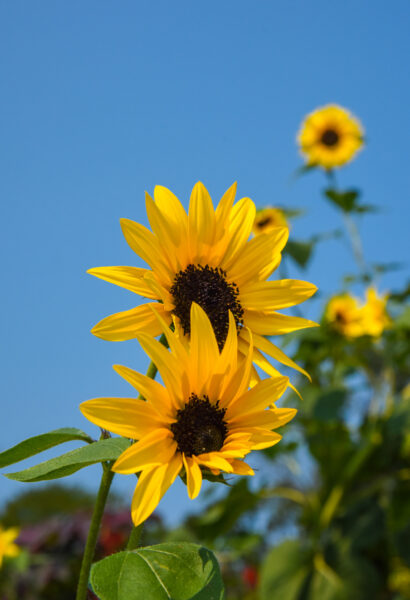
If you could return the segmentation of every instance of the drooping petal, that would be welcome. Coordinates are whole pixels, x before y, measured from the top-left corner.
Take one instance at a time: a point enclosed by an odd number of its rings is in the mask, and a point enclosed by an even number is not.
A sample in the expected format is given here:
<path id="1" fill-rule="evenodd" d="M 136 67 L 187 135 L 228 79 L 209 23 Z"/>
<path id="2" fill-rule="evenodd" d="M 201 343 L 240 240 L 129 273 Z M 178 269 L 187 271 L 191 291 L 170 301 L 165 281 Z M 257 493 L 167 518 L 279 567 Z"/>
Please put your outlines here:
<path id="1" fill-rule="evenodd" d="M 144 470 L 139 477 L 137 485 L 133 497 L 131 511 L 134 524 L 136 526 L 143 522 L 150 516 L 157 506 L 164 494 L 172 484 L 180 471 L 182 467 L 182 457 L 177 453 L 168 464 L 153 468 L 149 470 Z"/>
<path id="2" fill-rule="evenodd" d="M 232 467 L 234 473 L 238 475 L 254 475 L 254 471 L 253 470 L 248 464 L 241 460 L 232 459 L 231 463 Z"/>
<path id="3" fill-rule="evenodd" d="M 240 297 L 242 305 L 248 309 L 272 311 L 292 306 L 300 303 L 311 297 L 316 292 L 317 287 L 308 282 L 296 280 L 284 279 L 285 280 L 272 281 L 252 282 L 243 287 L 240 292 Z"/>
<path id="4" fill-rule="evenodd" d="M 159 428 L 150 432 L 123 452 L 113 465 L 112 470 L 118 473 L 126 474 L 137 473 L 141 470 L 168 463 L 172 458 L 176 451 L 177 445 L 170 430 L 165 428 Z"/>
<path id="5" fill-rule="evenodd" d="M 183 453 L 182 457 L 185 468 L 187 481 L 187 488 L 190 499 L 197 497 L 200 491 L 202 482 L 202 473 L 194 457 L 186 457 Z"/>
<path id="6" fill-rule="evenodd" d="M 122 341 L 136 338 L 139 333 L 143 332 L 155 337 L 161 333 L 161 327 L 152 310 L 152 305 L 169 321 L 169 316 L 165 311 L 163 305 L 159 303 L 147 303 L 128 310 L 113 314 L 103 319 L 95 325 L 91 331 L 95 336 L 110 341 Z"/>
<path id="7" fill-rule="evenodd" d="M 141 268 L 122 266 L 114 266 L 110 267 L 101 267 L 89 269 L 87 273 L 136 293 L 147 298 L 153 299 L 157 299 L 161 298 L 149 287 L 144 279 L 146 275 L 151 273 L 149 270 Z"/>
<path id="8" fill-rule="evenodd" d="M 301 329 L 318 326 L 318 324 L 310 320 L 299 317 L 284 315 L 276 312 L 268 313 L 263 311 L 245 310 L 244 313 L 244 322 L 254 333 L 267 336 L 278 335 L 283 334 Z"/>
<path id="9" fill-rule="evenodd" d="M 134 398 L 117 398 L 107 397 L 105 398 L 98 398 L 86 401 L 80 404 L 80 409 L 83 415 L 93 423 L 111 432 L 128 438 L 137 439 L 154 429 L 161 426 L 161 418 L 145 401 Z"/>

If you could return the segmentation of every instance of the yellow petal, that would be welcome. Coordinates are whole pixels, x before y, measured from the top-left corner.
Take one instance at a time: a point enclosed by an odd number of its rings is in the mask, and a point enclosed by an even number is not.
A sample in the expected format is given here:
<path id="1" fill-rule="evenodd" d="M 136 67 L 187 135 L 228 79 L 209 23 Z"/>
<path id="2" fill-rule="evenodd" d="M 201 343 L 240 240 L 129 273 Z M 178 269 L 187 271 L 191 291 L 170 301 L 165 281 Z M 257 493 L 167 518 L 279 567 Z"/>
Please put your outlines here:
<path id="1" fill-rule="evenodd" d="M 150 432 L 123 452 L 113 465 L 112 470 L 118 473 L 127 474 L 136 473 L 140 471 L 151 467 L 168 463 L 174 455 L 177 449 L 177 445 L 170 430 L 165 428 L 161 428 Z"/>
<path id="2" fill-rule="evenodd" d="M 187 480 L 187 484 L 188 494 L 191 500 L 197 497 L 200 491 L 202 482 L 202 474 L 200 469 L 196 461 L 193 457 L 186 457 L 183 453 L 182 457 L 185 468 Z"/>
<path id="3" fill-rule="evenodd" d="M 258 334 L 267 336 L 284 334 L 290 332 L 301 329 L 318 326 L 318 324 L 310 320 L 298 317 L 290 316 L 274 312 L 270 313 L 267 313 L 263 311 L 245 310 L 244 313 L 244 324 L 253 332 Z"/>
<path id="4" fill-rule="evenodd" d="M 253 339 L 255 347 L 264 352 L 279 362 L 298 371 L 307 377 L 311 381 L 310 375 L 285 354 L 276 346 L 267 339 L 257 334 L 253 334 Z M 241 332 L 241 336 L 243 336 L 247 341 L 248 335 L 248 331 L 244 327 Z"/>
<path id="5" fill-rule="evenodd" d="M 153 429 L 161 426 L 161 419 L 155 411 L 144 401 L 134 398 L 117 398 L 107 397 L 105 398 L 98 398 L 86 401 L 80 404 L 80 409 L 83 415 L 93 423 L 116 434 L 129 438 L 138 439 Z"/>
<path id="6" fill-rule="evenodd" d="M 202 183 L 198 182 L 193 188 L 190 200 L 188 219 L 190 251 L 190 258 L 192 262 L 200 262 L 202 258 L 206 256 L 206 248 L 213 244 L 215 233 L 215 213 L 209 193 Z"/>
<path id="7" fill-rule="evenodd" d="M 147 214 L 152 230 L 157 237 L 164 250 L 163 255 L 171 270 L 175 273 L 179 271 L 181 267 L 177 255 L 177 251 L 180 242 L 179 235 L 179 230 L 174 227 L 173 224 L 168 222 L 164 217 L 161 212 L 148 193 L 146 193 L 146 206 Z"/>
<path id="8" fill-rule="evenodd" d="M 254 433 L 251 439 L 252 445 L 252 450 L 259 450 L 267 448 L 272 446 L 279 442 L 283 437 L 275 432 L 259 430 L 259 431 Z"/>
<path id="9" fill-rule="evenodd" d="M 154 197 L 156 205 L 167 220 L 172 226 L 174 230 L 180 231 L 180 239 L 186 239 L 188 228 L 188 218 L 184 208 L 178 198 L 168 189 L 162 186 L 156 186 L 154 190 Z"/>
<path id="10" fill-rule="evenodd" d="M 132 514 L 132 518 L 135 526 L 139 525 L 149 517 L 155 509 L 165 493 L 174 481 L 182 467 L 182 461 L 181 456 L 177 454 L 173 458 L 169 464 L 143 471 L 139 477 L 138 482 L 133 497 L 131 510 Z"/>
<path id="11" fill-rule="evenodd" d="M 147 298 L 153 299 L 157 299 L 161 298 L 146 284 L 144 278 L 150 271 L 141 268 L 122 266 L 115 266 L 111 267 L 101 267 L 90 269 L 86 272 L 106 281 L 127 289 Z"/>
<path id="12" fill-rule="evenodd" d="M 157 367 L 160 374 L 169 393 L 175 404 L 179 404 L 182 398 L 183 391 L 181 379 L 181 366 L 177 361 L 174 355 L 165 348 L 160 342 L 145 334 L 139 334 L 137 338 L 142 347 Z"/>
<path id="13" fill-rule="evenodd" d="M 95 336 L 110 341 L 122 341 L 136 338 L 139 333 L 143 332 L 155 337 L 162 332 L 161 327 L 151 308 L 153 306 L 169 320 L 169 314 L 165 312 L 162 304 L 158 303 L 148 303 L 136 307 L 132 309 L 116 313 L 105 318 L 95 325 L 91 331 Z"/>
<path id="14" fill-rule="evenodd" d="M 226 414 L 226 418 L 229 419 L 237 414 L 246 413 L 263 410 L 269 406 L 279 398 L 280 398 L 287 388 L 289 381 L 289 377 L 277 377 L 263 380 L 229 405 Z"/>
<path id="15" fill-rule="evenodd" d="M 222 470 L 226 472 L 232 472 L 232 468 L 230 462 L 229 462 L 221 456 L 219 452 L 213 452 L 209 453 L 205 453 L 197 456 L 196 459 L 198 463 L 203 465 L 211 469 L 215 469 Z"/>
<path id="16" fill-rule="evenodd" d="M 125 366 L 119 365 L 114 365 L 113 367 L 115 371 L 129 383 L 142 395 L 144 399 L 150 401 L 150 405 L 162 415 L 164 419 L 164 422 L 168 422 L 173 416 L 172 403 L 166 389 L 158 382 Z"/>
<path id="17" fill-rule="evenodd" d="M 228 231 L 229 225 L 229 217 L 235 198 L 237 187 L 236 181 L 225 193 L 222 197 L 217 207 L 215 212 L 216 222 L 216 229 L 215 240 L 218 241 L 225 236 Z"/>
<path id="18" fill-rule="evenodd" d="M 242 360 L 238 363 L 238 367 L 235 373 L 231 377 L 221 394 L 220 401 L 220 406 L 223 408 L 227 407 L 234 401 L 236 397 L 241 396 L 249 387 L 252 366 L 253 348 L 252 335 L 248 330 L 248 336 L 249 344 L 247 350 L 247 352 Z"/>
<path id="19" fill-rule="evenodd" d="M 272 410 L 274 410 L 275 414 L 280 420 L 280 425 L 278 426 L 282 426 L 286 424 L 291 420 L 293 419 L 297 412 L 297 409 L 291 408 L 276 408 Z"/>
<path id="20" fill-rule="evenodd" d="M 289 230 L 285 227 L 283 228 L 277 228 L 271 232 L 263 235 L 260 235 L 250 240 L 245 246 L 242 251 L 237 257 L 235 262 L 230 269 L 228 275 L 230 280 L 234 281 L 238 286 L 241 291 L 241 286 L 251 281 L 258 279 L 260 271 L 264 269 L 273 262 L 275 268 L 278 255 L 286 244 L 289 234 Z"/>
<path id="21" fill-rule="evenodd" d="M 253 470 L 248 464 L 241 460 L 239 460 L 233 459 L 231 463 L 232 465 L 233 473 L 237 474 L 238 475 L 254 475 L 254 471 Z"/>
<path id="22" fill-rule="evenodd" d="M 240 300 L 242 305 L 248 309 L 259 310 L 266 310 L 270 311 L 288 307 L 301 303 L 313 295 L 316 291 L 317 287 L 308 282 L 296 280 L 285 280 L 255 282 L 249 283 L 240 290 Z"/>
<path id="23" fill-rule="evenodd" d="M 124 236 L 129 245 L 154 271 L 165 285 L 170 285 L 173 277 L 165 261 L 164 254 L 155 235 L 146 228 L 140 224 L 128 219 L 121 219 L 121 225 Z"/>
<path id="24" fill-rule="evenodd" d="M 252 228 L 256 212 L 255 204 L 248 198 L 243 198 L 232 207 L 230 218 L 231 218 L 231 222 L 229 230 L 230 238 L 229 243 L 227 248 L 221 265 L 223 269 L 228 271 L 232 266 L 237 256 L 241 251 L 249 238 Z"/>
<path id="25" fill-rule="evenodd" d="M 201 395 L 208 381 L 219 358 L 219 351 L 214 332 L 211 323 L 204 310 L 197 304 L 192 302 L 190 312 L 191 327 L 190 344 L 190 353 L 191 367 L 190 371 L 192 389 L 196 394 Z"/>

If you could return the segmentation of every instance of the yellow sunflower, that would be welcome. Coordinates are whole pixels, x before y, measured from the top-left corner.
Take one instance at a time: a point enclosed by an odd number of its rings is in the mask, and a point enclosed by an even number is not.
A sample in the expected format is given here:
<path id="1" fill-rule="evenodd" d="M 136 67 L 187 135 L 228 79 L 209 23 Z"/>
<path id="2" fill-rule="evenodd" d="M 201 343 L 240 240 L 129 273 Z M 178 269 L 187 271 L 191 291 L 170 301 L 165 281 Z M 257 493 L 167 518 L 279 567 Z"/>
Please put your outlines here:
<path id="1" fill-rule="evenodd" d="M 229 323 L 226 342 L 221 351 L 209 319 L 199 305 L 192 303 L 190 310 L 190 342 L 176 323 L 174 333 L 159 315 L 155 315 L 168 341 L 170 351 L 150 335 L 141 333 L 137 337 L 142 347 L 157 366 L 165 386 L 124 366 L 114 366 L 115 370 L 134 387 L 146 399 L 134 398 L 98 398 L 81 403 L 80 408 L 85 417 L 95 424 L 120 435 L 137 441 L 121 454 L 113 466 L 113 471 L 124 474 L 140 473 L 132 502 L 132 519 L 137 526 L 151 514 L 179 473 L 186 481 L 189 496 L 192 500 L 199 494 L 204 470 L 218 476 L 222 472 L 243 475 L 253 475 L 253 469 L 242 460 L 251 450 L 267 448 L 279 442 L 281 436 L 273 430 L 283 425 L 293 418 L 297 410 L 289 408 L 276 408 L 273 403 L 282 395 L 288 385 L 288 378 L 280 376 L 266 379 L 249 389 L 252 364 L 252 335 L 248 329 L 250 351 L 247 357 L 241 357 L 238 353 L 237 325 L 233 313 L 229 312 Z"/>
<path id="2" fill-rule="evenodd" d="M 269 232 L 278 227 L 282 228 L 287 227 L 288 229 L 288 224 L 285 216 L 282 210 L 272 207 L 268 207 L 257 211 L 256 214 L 253 226 L 253 233 L 256 235 Z"/>
<path id="3" fill-rule="evenodd" d="M 363 144 L 363 130 L 360 122 L 345 109 L 337 105 L 328 105 L 314 111 L 308 115 L 302 125 L 298 135 L 298 141 L 301 151 L 309 165 L 318 165 L 328 170 L 345 164 L 351 160 Z"/>
<path id="4" fill-rule="evenodd" d="M 379 296 L 375 288 L 370 286 L 366 291 L 366 302 L 361 310 L 361 315 L 363 331 L 363 335 L 368 335 L 374 337 L 379 337 L 383 332 L 387 328 L 391 325 L 391 321 L 386 309 L 388 295 Z"/>
<path id="5" fill-rule="evenodd" d="M 155 306 L 158 312 L 169 326 L 174 316 L 186 335 L 190 334 L 190 309 L 192 302 L 196 302 L 205 310 L 213 326 L 219 348 L 223 347 L 228 329 L 228 312 L 232 312 L 237 327 L 239 352 L 248 355 L 250 340 L 249 330 L 253 333 L 254 346 L 253 361 L 269 374 L 278 374 L 261 352 L 265 353 L 284 364 L 305 373 L 276 346 L 265 337 L 284 333 L 316 325 L 311 320 L 280 314 L 277 310 L 298 304 L 313 295 L 317 288 L 308 282 L 290 279 L 274 281 L 266 281 L 281 261 L 281 252 L 288 238 L 288 228 L 281 227 L 249 240 L 256 213 L 255 204 L 247 197 L 234 204 L 236 183 L 226 191 L 215 211 L 208 191 L 201 182 L 193 187 L 188 215 L 174 193 L 163 187 L 155 187 L 154 200 L 146 193 L 146 208 L 152 232 L 140 224 L 127 219 L 121 219 L 122 230 L 130 247 L 149 265 L 150 269 L 124 266 L 93 268 L 89 273 L 154 301 L 106 317 L 91 330 L 93 334 L 106 340 L 117 341 L 136 338 L 141 331 L 155 337 L 162 332 L 151 308 Z"/>
<path id="6" fill-rule="evenodd" d="M 20 553 L 20 549 L 18 545 L 14 543 L 19 534 L 19 528 L 12 528 L 4 529 L 0 524 L 0 568 L 2 565 L 4 556 L 15 557 Z"/>
<path id="7" fill-rule="evenodd" d="M 325 318 L 338 332 L 347 337 L 358 337 L 363 335 L 363 331 L 360 307 L 357 299 L 347 293 L 332 297 L 326 308 L 325 314 Z"/>

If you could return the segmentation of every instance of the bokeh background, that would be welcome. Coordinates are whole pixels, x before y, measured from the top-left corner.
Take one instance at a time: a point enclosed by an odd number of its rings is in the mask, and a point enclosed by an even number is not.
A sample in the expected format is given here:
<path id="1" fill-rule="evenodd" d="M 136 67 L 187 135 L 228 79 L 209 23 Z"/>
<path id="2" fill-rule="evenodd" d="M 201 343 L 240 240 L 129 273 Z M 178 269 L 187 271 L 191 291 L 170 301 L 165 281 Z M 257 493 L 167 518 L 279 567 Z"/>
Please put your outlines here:
<path id="1" fill-rule="evenodd" d="M 381 210 L 367 217 L 361 231 L 366 256 L 379 263 L 400 263 L 402 268 L 386 272 L 379 284 L 382 291 L 394 290 L 408 274 L 410 175 L 408 164 L 410 86 L 408 74 L 410 7 L 408 0 L 353 2 L 252 2 L 240 0 L 220 2 L 121 1 L 0 2 L 0 164 L 2 281 L 1 308 L 1 369 L 2 427 L 0 451 L 34 434 L 65 426 L 81 427 L 96 437 L 97 433 L 78 411 L 79 402 L 96 396 L 129 395 L 130 389 L 110 368 L 116 362 L 145 372 L 148 362 L 135 341 L 112 344 L 93 337 L 89 329 L 104 316 L 134 306 L 132 294 L 86 275 L 86 269 L 97 265 L 141 265 L 125 242 L 118 221 L 123 216 L 146 224 L 144 193 L 159 184 L 169 187 L 186 205 L 194 182 L 202 180 L 216 202 L 233 181 L 238 181 L 239 197 L 250 196 L 259 207 L 270 204 L 307 210 L 292 224 L 292 234 L 300 239 L 339 228 L 338 214 L 319 197 L 324 178 L 316 172 L 297 180 L 291 176 L 302 163 L 294 139 L 305 113 L 333 101 L 351 109 L 365 126 L 367 144 L 356 160 L 339 174 L 340 185 L 355 185 L 365 190 L 364 200 Z M 291 275 L 315 282 L 322 296 L 302 306 L 303 317 L 316 318 L 325 298 L 340 289 L 340 274 L 355 270 L 344 241 L 333 238 L 317 248 L 306 274 L 291 266 Z M 190 502 L 180 481 L 166 495 L 158 510 L 168 524 L 179 523 L 188 510 L 198 510 L 202 501 Z M 69 479 L 94 493 L 101 473 L 98 466 L 77 473 Z M 128 504 L 136 480 L 132 476 L 115 478 L 114 490 Z M 0 506 L 15 496 L 26 485 L 1 478 Z M 45 459 L 58 453 L 50 450 Z"/>

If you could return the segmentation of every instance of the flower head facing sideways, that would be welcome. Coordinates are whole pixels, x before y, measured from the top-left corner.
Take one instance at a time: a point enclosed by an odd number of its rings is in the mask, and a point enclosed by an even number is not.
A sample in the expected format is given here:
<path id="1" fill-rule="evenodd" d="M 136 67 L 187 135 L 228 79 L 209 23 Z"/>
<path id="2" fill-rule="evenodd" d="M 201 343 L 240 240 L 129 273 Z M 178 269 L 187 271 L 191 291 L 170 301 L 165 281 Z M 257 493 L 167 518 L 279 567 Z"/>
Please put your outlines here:
<path id="1" fill-rule="evenodd" d="M 238 353 L 237 325 L 231 311 L 225 346 L 220 350 L 213 327 L 204 310 L 195 303 L 191 303 L 191 340 L 184 335 L 182 327 L 176 323 L 174 332 L 160 316 L 156 315 L 169 344 L 169 350 L 150 335 L 143 333 L 137 334 L 140 344 L 158 368 L 165 386 L 124 366 L 114 366 L 115 370 L 145 398 L 98 398 L 81 403 L 80 410 L 91 422 L 112 432 L 137 441 L 121 454 L 113 466 L 113 471 L 125 474 L 140 473 L 132 502 L 132 516 L 135 526 L 144 521 L 153 511 L 178 474 L 185 474 L 189 498 L 195 498 L 200 490 L 204 470 L 216 475 L 222 472 L 243 475 L 253 475 L 253 469 L 242 460 L 252 450 L 267 448 L 279 442 L 281 436 L 274 430 L 291 420 L 296 413 L 296 409 L 275 407 L 274 402 L 285 392 L 289 378 L 280 376 L 269 378 L 259 382 L 250 389 L 252 365 L 252 335 L 249 331 L 250 351 L 246 357 Z"/>
<path id="2" fill-rule="evenodd" d="M 230 311 L 234 319 L 238 338 L 238 350 L 244 357 L 249 353 L 251 331 L 253 335 L 253 362 L 271 375 L 278 374 L 261 352 L 286 365 L 304 372 L 275 345 L 265 338 L 316 325 L 310 320 L 282 314 L 276 311 L 301 303 L 314 294 L 317 288 L 308 282 L 290 279 L 267 281 L 280 263 L 282 250 L 288 238 L 288 227 L 277 227 L 263 235 L 249 239 L 254 223 L 256 210 L 253 202 L 247 197 L 234 204 L 236 185 L 228 189 L 215 210 L 208 192 L 202 183 L 197 183 L 192 192 L 188 214 L 174 194 L 165 187 L 156 186 L 153 199 L 146 193 L 146 208 L 152 232 L 140 224 L 127 219 L 121 219 L 122 230 L 130 247 L 149 265 L 150 269 L 124 266 L 92 268 L 88 271 L 95 276 L 125 288 L 152 301 L 104 318 L 92 330 L 93 334 L 110 342 L 137 338 L 141 332 L 155 337 L 161 333 L 161 328 L 152 310 L 153 306 L 169 326 L 174 318 L 188 337 L 191 333 L 190 316 L 191 303 L 195 302 L 203 308 L 212 323 L 219 348 L 223 347 L 228 331 Z M 256 371 L 253 367 L 253 376 L 257 378 Z"/>

